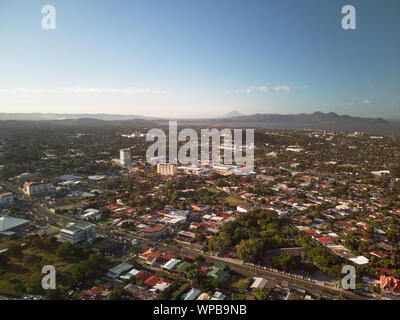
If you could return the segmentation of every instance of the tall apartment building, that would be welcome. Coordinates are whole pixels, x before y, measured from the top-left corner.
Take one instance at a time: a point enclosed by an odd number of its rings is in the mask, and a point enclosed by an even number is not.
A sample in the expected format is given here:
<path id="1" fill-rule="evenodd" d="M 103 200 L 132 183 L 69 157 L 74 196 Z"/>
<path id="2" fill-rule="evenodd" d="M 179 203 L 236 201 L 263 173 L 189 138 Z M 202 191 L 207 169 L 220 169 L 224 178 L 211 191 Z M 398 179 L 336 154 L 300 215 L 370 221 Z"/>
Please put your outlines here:
<path id="1" fill-rule="evenodd" d="M 120 152 L 120 165 L 123 166 L 127 166 L 131 165 L 131 151 L 128 147 L 127 149 L 121 149 Z"/>
<path id="2" fill-rule="evenodd" d="M 24 193 L 25 193 L 30 196 L 44 195 L 49 193 L 51 190 L 51 184 L 43 181 L 41 182 L 25 182 L 23 189 Z"/>
<path id="3" fill-rule="evenodd" d="M 62 229 L 61 228 L 60 234 L 60 238 L 61 242 L 68 242 L 74 244 L 84 242 L 90 242 L 96 238 L 95 229 L 95 225 L 90 223 L 84 222 L 80 222 L 78 223 L 74 223 L 70 224 Z"/>
<path id="4" fill-rule="evenodd" d="M 157 173 L 162 174 L 160 175 L 173 176 L 176 174 L 177 170 L 176 165 L 170 164 L 162 164 L 158 163 L 157 166 Z"/>

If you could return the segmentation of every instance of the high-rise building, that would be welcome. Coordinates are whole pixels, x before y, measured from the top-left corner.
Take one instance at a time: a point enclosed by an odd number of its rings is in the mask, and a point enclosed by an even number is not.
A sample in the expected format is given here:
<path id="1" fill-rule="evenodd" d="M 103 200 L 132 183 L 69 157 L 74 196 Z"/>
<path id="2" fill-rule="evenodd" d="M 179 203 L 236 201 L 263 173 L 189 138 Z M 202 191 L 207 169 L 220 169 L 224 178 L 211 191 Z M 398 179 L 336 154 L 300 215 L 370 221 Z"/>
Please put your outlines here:
<path id="1" fill-rule="evenodd" d="M 121 166 L 127 166 L 131 165 L 131 151 L 128 147 L 127 149 L 121 149 L 120 152 L 120 162 Z"/>
<path id="2" fill-rule="evenodd" d="M 162 164 L 158 163 L 157 166 L 157 173 L 161 174 L 162 175 L 168 175 L 173 176 L 176 174 L 177 170 L 176 165 L 170 164 Z"/>

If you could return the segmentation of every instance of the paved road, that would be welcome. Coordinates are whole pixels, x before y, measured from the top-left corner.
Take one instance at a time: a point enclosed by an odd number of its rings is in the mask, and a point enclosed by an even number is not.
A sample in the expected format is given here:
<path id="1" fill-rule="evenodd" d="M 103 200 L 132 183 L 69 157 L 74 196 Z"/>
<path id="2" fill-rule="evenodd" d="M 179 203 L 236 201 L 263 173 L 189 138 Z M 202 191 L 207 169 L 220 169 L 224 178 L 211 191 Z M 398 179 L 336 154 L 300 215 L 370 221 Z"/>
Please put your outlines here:
<path id="1" fill-rule="evenodd" d="M 331 298 L 336 299 L 341 297 L 358 300 L 366 300 L 371 299 L 351 291 L 347 291 L 340 288 L 335 288 L 331 286 L 327 286 L 306 280 L 296 278 L 292 276 L 258 268 L 227 260 L 222 258 L 209 255 L 187 247 L 177 247 L 159 243 L 133 235 L 127 232 L 121 231 L 111 231 L 107 226 L 96 225 L 96 233 L 105 237 L 115 238 L 116 233 L 124 240 L 128 240 L 130 242 L 134 239 L 140 239 L 141 247 L 146 247 L 163 246 L 163 249 L 181 254 L 194 255 L 202 255 L 207 261 L 212 262 L 221 261 L 227 265 L 231 269 L 241 274 L 248 276 L 258 276 L 275 281 L 286 281 L 290 285 L 300 288 L 319 295 L 322 294 Z M 78 222 L 78 220 L 62 215 L 60 215 L 50 212 L 47 208 L 34 202 L 34 206 L 38 215 L 43 217 L 50 223 L 66 225 L 71 222 Z M 7 186 L 12 191 L 16 193 L 25 200 L 32 201 L 32 200 L 8 182 L 0 181 L 0 184 Z M 119 241 L 123 243 L 124 241 Z"/>
<path id="2" fill-rule="evenodd" d="M 139 238 L 143 244 L 148 247 L 158 246 L 162 250 L 174 252 L 178 254 L 184 254 L 194 256 L 200 254 L 209 262 L 214 263 L 218 261 L 222 262 L 232 270 L 246 276 L 259 276 L 274 281 L 286 281 L 288 284 L 298 288 L 303 289 L 318 295 L 324 295 L 333 299 L 337 299 L 344 298 L 356 300 L 371 300 L 367 297 L 354 292 L 317 283 L 310 281 L 297 278 L 268 270 L 258 268 L 243 264 L 240 262 L 230 261 L 220 257 L 212 256 L 191 248 L 171 246 L 164 243 L 155 243 L 149 239 L 145 239 L 135 236 L 123 231 L 119 231 L 118 233 L 129 238 Z"/>
<path id="3" fill-rule="evenodd" d="M 158 243 L 151 240 L 142 238 L 136 235 L 133 235 L 128 232 L 117 230 L 113 232 L 104 226 L 96 225 L 96 233 L 103 236 L 108 237 L 117 235 L 130 242 L 134 239 L 140 239 L 142 249 L 156 246 L 162 249 L 180 254 L 192 255 L 193 256 L 200 254 L 209 262 L 215 262 L 220 261 L 227 265 L 231 269 L 246 276 L 258 276 L 275 281 L 286 281 L 290 285 L 303 289 L 318 295 L 324 295 L 330 298 L 335 299 L 344 298 L 358 300 L 369 300 L 370 298 L 363 296 L 351 291 L 347 291 L 340 288 L 335 288 L 331 286 L 327 286 L 306 280 L 296 278 L 292 276 L 261 269 L 240 263 L 231 262 L 219 257 L 209 255 L 193 249 L 181 246 L 179 247 L 171 246 L 164 243 Z M 77 222 L 77 220 L 50 212 L 44 207 L 39 207 L 38 211 L 40 214 L 49 218 L 49 220 L 58 221 L 61 219 L 64 222 Z"/>
<path id="4" fill-rule="evenodd" d="M 369 300 L 370 298 L 363 296 L 351 291 L 347 291 L 340 288 L 334 288 L 330 286 L 324 286 L 324 285 L 296 278 L 289 275 L 286 275 L 246 265 L 239 263 L 230 262 L 225 259 L 198 252 L 187 248 L 178 248 L 169 246 L 165 246 L 167 250 L 182 254 L 195 255 L 200 254 L 209 262 L 214 262 L 221 261 L 231 269 L 246 276 L 259 276 L 274 281 L 286 281 L 288 284 L 298 288 L 303 289 L 318 295 L 322 294 L 333 299 L 346 298 L 356 300 Z"/>

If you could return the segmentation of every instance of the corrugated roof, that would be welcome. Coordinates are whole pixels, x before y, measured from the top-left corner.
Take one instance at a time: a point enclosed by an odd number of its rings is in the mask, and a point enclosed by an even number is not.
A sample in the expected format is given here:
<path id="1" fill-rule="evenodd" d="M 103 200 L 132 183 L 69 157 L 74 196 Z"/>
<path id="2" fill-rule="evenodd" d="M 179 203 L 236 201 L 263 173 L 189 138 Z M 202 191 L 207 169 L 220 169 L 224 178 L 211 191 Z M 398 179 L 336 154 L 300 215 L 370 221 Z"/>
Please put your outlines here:
<path id="1" fill-rule="evenodd" d="M 14 228 L 24 224 L 29 223 L 29 221 L 24 219 L 20 219 L 6 216 L 7 217 L 1 217 L 0 220 L 0 232 L 3 232 Z"/>

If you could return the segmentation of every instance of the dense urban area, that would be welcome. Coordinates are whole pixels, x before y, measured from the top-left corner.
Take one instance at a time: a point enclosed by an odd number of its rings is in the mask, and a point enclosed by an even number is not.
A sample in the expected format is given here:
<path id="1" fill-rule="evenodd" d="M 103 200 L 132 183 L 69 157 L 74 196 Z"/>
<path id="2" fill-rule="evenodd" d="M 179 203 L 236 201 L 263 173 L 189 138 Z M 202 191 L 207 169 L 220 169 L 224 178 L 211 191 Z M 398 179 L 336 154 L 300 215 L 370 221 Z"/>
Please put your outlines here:
<path id="1" fill-rule="evenodd" d="M 143 126 L 130 127 L 93 126 L 89 125 L 62 126 L 50 125 L 11 125 L 0 127 L 0 299 L 161 300 L 280 300 L 357 299 L 397 299 L 400 295 L 400 161 L 400 138 L 387 136 L 374 136 L 361 132 L 339 132 L 323 130 L 256 130 L 254 146 L 255 166 L 251 175 L 236 175 L 237 166 L 212 163 L 195 166 L 165 163 L 151 166 L 146 159 L 146 151 L 151 142 L 146 142 L 146 134 L 150 129 Z M 342 287 L 342 268 L 349 265 L 356 269 L 356 288 L 349 290 Z M 47 265 L 55 266 L 57 288 L 44 290 L 42 268 Z"/>

